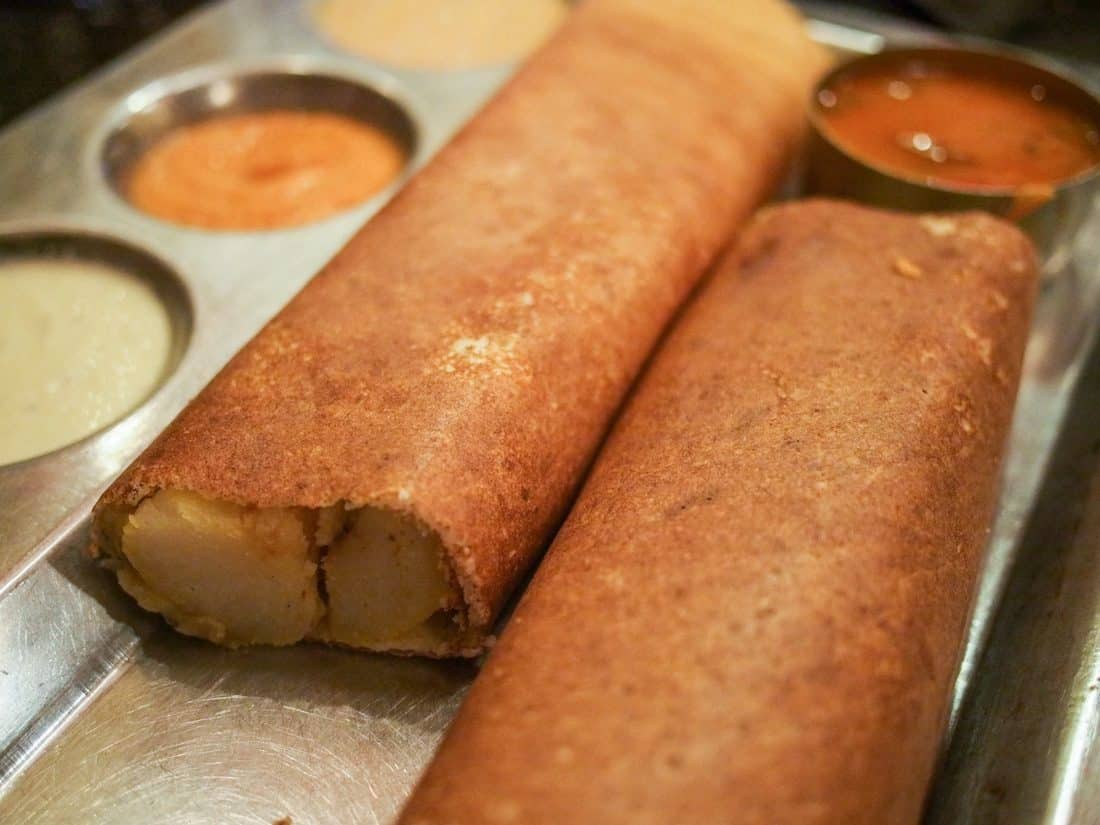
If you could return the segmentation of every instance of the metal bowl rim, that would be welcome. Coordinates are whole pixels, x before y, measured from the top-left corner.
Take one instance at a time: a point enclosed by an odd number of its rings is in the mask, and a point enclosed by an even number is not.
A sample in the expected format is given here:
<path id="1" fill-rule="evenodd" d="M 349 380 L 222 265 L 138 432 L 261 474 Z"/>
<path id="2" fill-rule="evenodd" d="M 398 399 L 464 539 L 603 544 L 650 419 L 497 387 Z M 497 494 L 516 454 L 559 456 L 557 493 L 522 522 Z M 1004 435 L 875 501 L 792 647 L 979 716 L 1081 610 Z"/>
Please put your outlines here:
<path id="1" fill-rule="evenodd" d="M 253 58 L 233 58 L 209 61 L 155 78 L 124 93 L 106 111 L 90 134 L 85 154 L 86 174 L 108 191 L 115 202 L 140 219 L 176 231 L 216 237 L 268 237 L 275 234 L 309 231 L 328 221 L 339 220 L 360 209 L 373 210 L 400 189 L 423 163 L 427 149 L 426 135 L 430 121 L 425 107 L 407 85 L 389 72 L 364 62 L 297 52 Z M 102 167 L 109 142 L 114 135 L 124 130 L 131 119 L 143 111 L 169 98 L 211 85 L 221 80 L 237 80 L 264 76 L 309 77 L 347 84 L 377 95 L 387 101 L 405 117 L 411 130 L 411 143 L 403 169 L 389 184 L 365 200 L 320 219 L 290 226 L 254 229 L 217 229 L 171 221 L 148 213 L 131 203 Z"/>
<path id="2" fill-rule="evenodd" d="M 856 55 L 842 61 L 825 73 L 813 87 L 807 106 L 807 115 L 813 134 L 841 154 L 861 166 L 886 178 L 932 192 L 997 200 L 1014 201 L 1023 192 L 1049 186 L 1055 197 L 1062 192 L 1100 179 L 1100 161 L 1074 176 L 1046 184 L 1026 184 L 1018 186 L 970 186 L 946 183 L 932 183 L 924 179 L 909 176 L 882 165 L 850 150 L 835 139 L 825 124 L 818 98 L 819 92 L 844 72 L 861 63 L 904 55 L 919 56 L 923 55 L 950 56 L 961 54 L 1013 62 L 1026 69 L 1055 78 L 1082 94 L 1100 111 L 1100 96 L 1069 67 L 1045 56 L 1021 49 L 984 43 L 979 46 L 966 45 L 916 46 L 885 49 L 876 53 Z"/>
<path id="3" fill-rule="evenodd" d="M 148 269 L 121 266 L 105 257 L 77 253 L 73 259 L 105 264 L 152 285 L 169 318 L 173 340 L 167 361 L 158 380 L 140 401 L 115 418 L 89 433 L 45 452 L 7 463 L 0 463 L 0 472 L 20 469 L 57 458 L 61 454 L 85 448 L 103 438 L 148 407 L 181 372 L 181 368 L 190 351 L 195 329 L 196 315 L 195 299 L 186 279 L 168 259 L 137 242 L 118 233 L 70 219 L 49 217 L 3 221 L 0 225 L 0 246 L 15 241 L 33 243 L 36 238 L 56 237 L 72 243 L 73 249 L 77 251 L 82 244 L 97 244 L 117 248 L 148 263 Z M 0 262 L 8 257 L 0 253 Z M 174 294 L 170 299 L 166 294 L 167 290 Z"/>

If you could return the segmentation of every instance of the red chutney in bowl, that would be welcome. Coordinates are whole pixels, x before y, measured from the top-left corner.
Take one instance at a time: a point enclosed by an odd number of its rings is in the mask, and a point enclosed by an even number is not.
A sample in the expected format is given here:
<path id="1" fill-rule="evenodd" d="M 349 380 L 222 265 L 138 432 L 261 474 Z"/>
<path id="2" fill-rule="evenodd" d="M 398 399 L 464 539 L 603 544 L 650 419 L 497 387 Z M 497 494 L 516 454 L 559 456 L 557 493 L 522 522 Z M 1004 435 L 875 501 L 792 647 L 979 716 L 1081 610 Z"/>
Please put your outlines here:
<path id="1" fill-rule="evenodd" d="M 1085 174 L 1100 164 L 1100 123 L 1057 97 L 1045 83 L 982 66 L 943 58 L 921 59 L 901 54 L 898 58 L 856 62 L 849 70 L 841 70 L 818 91 L 816 108 L 821 130 L 842 150 L 896 176 L 932 185 L 972 190 L 1009 189 L 1039 185 L 1056 185 Z"/>

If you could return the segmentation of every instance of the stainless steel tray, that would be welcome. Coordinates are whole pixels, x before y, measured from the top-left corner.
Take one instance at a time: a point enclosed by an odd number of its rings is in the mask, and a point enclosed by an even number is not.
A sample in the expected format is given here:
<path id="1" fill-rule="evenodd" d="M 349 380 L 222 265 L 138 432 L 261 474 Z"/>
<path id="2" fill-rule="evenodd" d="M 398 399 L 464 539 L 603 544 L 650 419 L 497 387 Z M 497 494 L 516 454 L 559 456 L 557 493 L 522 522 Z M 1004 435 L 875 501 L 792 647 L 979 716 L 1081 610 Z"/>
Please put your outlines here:
<path id="1" fill-rule="evenodd" d="M 317 74 L 368 86 L 406 110 L 417 132 L 411 169 L 423 163 L 506 79 L 512 67 L 448 73 L 396 71 L 341 52 L 312 29 L 305 3 L 229 0 L 182 22 L 134 54 L 29 115 L 0 135 L 0 235 L 59 234 L 103 236 L 150 255 L 178 277 L 177 316 L 190 320 L 191 336 L 175 373 L 142 407 L 108 430 L 46 456 L 0 469 L 0 823 L 269 823 L 289 814 L 295 823 L 377 822 L 391 819 L 437 743 L 475 672 L 474 666 L 363 655 L 314 646 L 229 652 L 178 636 L 123 598 L 111 579 L 84 559 L 88 507 L 103 487 L 218 369 L 393 192 L 329 220 L 293 230 L 256 233 L 210 233 L 165 224 L 132 210 L 112 189 L 105 140 L 151 102 L 199 84 L 259 73 Z M 1100 280 L 1097 275 L 1100 227 L 1094 221 L 1073 265 L 1044 289 L 1028 357 L 1002 502 L 957 698 L 964 697 L 1010 562 L 1014 557 L 1100 315 Z M 889 20 L 841 14 L 825 6 L 813 6 L 812 34 L 843 51 L 874 51 L 890 42 L 924 40 L 929 35 Z"/>

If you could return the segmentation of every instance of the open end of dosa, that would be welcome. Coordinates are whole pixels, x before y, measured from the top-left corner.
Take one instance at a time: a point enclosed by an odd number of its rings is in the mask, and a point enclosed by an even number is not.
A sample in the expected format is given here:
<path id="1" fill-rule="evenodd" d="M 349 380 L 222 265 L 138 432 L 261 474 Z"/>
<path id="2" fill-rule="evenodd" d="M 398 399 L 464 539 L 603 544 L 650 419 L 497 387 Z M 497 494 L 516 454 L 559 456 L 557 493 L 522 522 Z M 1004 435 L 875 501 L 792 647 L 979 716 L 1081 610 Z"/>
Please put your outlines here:
<path id="1" fill-rule="evenodd" d="M 460 648 L 469 625 L 457 576 L 445 558 L 439 536 L 410 515 L 379 507 L 345 508 L 342 504 L 317 510 L 302 507 L 256 508 L 207 499 L 191 492 L 163 488 L 131 508 L 115 505 L 101 519 L 101 546 L 109 556 L 123 588 L 145 608 L 162 614 L 179 631 L 225 645 L 261 644 L 284 645 L 310 639 L 368 649 L 423 651 Z M 186 555 L 178 552 L 182 545 L 192 548 Z"/>

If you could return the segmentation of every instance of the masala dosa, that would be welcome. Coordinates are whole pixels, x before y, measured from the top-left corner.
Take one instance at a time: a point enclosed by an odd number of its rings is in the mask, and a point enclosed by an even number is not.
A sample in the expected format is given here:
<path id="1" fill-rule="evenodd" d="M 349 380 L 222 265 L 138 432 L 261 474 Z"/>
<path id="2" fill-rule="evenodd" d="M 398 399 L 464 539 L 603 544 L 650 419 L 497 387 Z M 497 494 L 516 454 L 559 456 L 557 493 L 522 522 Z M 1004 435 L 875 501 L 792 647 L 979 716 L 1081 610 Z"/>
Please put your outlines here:
<path id="1" fill-rule="evenodd" d="M 366 649 L 472 656 L 482 649 L 502 604 L 561 518 L 621 399 L 667 321 L 738 224 L 779 181 L 803 130 L 804 101 L 821 61 L 796 12 L 781 2 L 593 0 L 580 6 L 557 36 L 243 349 L 106 493 L 95 509 L 92 550 L 114 568 L 124 589 L 181 631 L 227 645 L 292 643 L 307 637 Z"/>
<path id="2" fill-rule="evenodd" d="M 935 758 L 994 504 L 999 462 L 1012 412 L 1038 272 L 1032 246 L 1016 228 L 984 214 L 901 216 L 831 201 L 772 208 L 757 219 L 660 348 L 597 459 L 588 482 L 496 645 L 402 818 L 403 825 L 499 823 L 817 825 L 916 825 Z"/>

